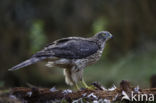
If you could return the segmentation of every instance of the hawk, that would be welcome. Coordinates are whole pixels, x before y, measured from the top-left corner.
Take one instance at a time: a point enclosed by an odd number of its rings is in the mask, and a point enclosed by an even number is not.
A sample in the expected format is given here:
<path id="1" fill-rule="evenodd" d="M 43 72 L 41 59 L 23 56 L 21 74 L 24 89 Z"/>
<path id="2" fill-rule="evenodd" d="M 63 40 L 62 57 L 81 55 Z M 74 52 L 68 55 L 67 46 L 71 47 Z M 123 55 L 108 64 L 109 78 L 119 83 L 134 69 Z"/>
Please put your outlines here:
<path id="1" fill-rule="evenodd" d="M 49 45 L 45 47 L 40 51 L 33 55 L 32 56 L 31 58 L 9 69 L 11 71 L 19 69 L 35 63 L 43 60 L 48 59 L 48 64 L 47 62 L 46 66 L 51 67 L 59 67 L 64 69 L 65 82 L 69 85 L 76 85 L 77 88 L 79 88 L 79 86 L 77 84 L 80 80 L 86 88 L 87 87 L 89 86 L 84 82 L 83 75 L 84 68 L 88 66 L 89 65 L 96 63 L 100 58 L 104 49 L 106 41 L 108 41 L 111 37 L 112 39 L 112 34 L 107 31 L 102 31 L 97 33 L 93 36 L 88 38 L 78 37 L 69 37 L 60 39 L 53 42 Z"/>

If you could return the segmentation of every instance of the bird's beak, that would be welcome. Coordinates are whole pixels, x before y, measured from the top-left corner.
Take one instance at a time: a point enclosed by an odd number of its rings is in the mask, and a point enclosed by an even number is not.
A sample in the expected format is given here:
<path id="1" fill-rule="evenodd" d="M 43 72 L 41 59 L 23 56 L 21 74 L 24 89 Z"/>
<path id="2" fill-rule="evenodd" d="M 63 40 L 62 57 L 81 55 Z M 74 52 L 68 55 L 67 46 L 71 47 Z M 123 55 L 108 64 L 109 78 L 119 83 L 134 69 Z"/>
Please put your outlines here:
<path id="1" fill-rule="evenodd" d="M 113 35 L 110 33 L 108 34 L 107 35 L 107 40 L 111 39 L 112 37 L 113 39 Z"/>
<path id="2" fill-rule="evenodd" d="M 110 39 L 112 39 L 114 37 L 111 33 L 110 35 Z"/>

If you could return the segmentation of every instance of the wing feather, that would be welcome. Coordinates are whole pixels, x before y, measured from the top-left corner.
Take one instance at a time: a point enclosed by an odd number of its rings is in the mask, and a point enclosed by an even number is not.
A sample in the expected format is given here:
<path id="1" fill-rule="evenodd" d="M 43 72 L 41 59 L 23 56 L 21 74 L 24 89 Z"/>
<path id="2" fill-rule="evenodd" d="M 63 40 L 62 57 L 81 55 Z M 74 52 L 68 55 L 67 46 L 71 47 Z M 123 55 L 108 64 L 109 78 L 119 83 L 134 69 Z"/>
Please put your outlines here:
<path id="1" fill-rule="evenodd" d="M 75 38 L 77 39 L 73 39 L 67 38 L 69 39 L 63 39 L 60 41 L 56 41 L 58 42 L 52 45 L 50 45 L 43 50 L 34 55 L 35 57 L 44 56 L 48 57 L 53 56 L 61 58 L 74 59 L 79 59 L 84 58 L 91 55 L 95 53 L 99 48 L 97 44 L 95 42 L 86 40 L 79 39 Z"/>

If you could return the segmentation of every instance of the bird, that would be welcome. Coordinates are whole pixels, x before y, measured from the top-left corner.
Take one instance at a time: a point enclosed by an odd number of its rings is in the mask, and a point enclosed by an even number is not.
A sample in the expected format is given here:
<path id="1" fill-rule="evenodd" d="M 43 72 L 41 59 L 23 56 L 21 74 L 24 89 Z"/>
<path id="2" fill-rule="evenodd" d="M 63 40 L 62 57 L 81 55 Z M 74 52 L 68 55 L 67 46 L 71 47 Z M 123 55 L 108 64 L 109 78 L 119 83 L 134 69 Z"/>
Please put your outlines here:
<path id="1" fill-rule="evenodd" d="M 101 31 L 90 37 L 86 38 L 80 37 L 70 37 L 59 39 L 53 42 L 46 46 L 41 50 L 39 51 L 30 58 L 19 64 L 9 69 L 9 71 L 13 71 L 30 65 L 46 59 L 48 60 L 46 66 L 51 67 L 56 67 L 63 68 L 63 72 L 65 77 L 65 80 L 66 84 L 71 86 L 74 85 L 79 89 L 78 83 L 81 82 L 86 88 L 90 88 L 84 80 L 83 75 L 84 69 L 88 66 L 92 64 L 94 64 L 99 60 L 102 55 L 103 51 L 105 47 L 106 42 L 113 37 L 111 33 L 107 31 Z"/>

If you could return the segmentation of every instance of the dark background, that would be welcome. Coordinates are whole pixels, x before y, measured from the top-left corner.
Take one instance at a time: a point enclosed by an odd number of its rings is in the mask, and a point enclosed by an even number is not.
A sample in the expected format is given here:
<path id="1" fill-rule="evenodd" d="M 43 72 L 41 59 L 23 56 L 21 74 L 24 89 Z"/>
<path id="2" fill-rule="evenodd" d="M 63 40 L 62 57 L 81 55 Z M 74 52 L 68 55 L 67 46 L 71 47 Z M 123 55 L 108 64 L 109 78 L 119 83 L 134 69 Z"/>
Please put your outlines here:
<path id="1" fill-rule="evenodd" d="M 29 58 L 34 53 L 41 49 L 47 44 L 57 39 L 70 36 L 77 36 L 88 37 L 93 35 L 97 32 L 104 30 L 110 31 L 113 34 L 114 38 L 108 42 L 101 59 L 97 64 L 87 67 L 85 70 L 84 76 L 87 82 L 91 83 L 92 82 L 97 81 L 106 86 L 114 84 L 118 84 L 122 80 L 128 80 L 135 84 L 141 85 L 143 87 L 148 87 L 150 78 L 152 75 L 156 74 L 156 47 L 155 49 L 156 41 L 156 0 L 1 0 L 0 3 L 0 87 L 4 87 L 27 86 L 27 84 L 30 84 L 43 87 L 67 87 L 64 81 L 61 69 L 55 68 L 50 69 L 44 66 L 46 62 L 41 62 L 14 72 L 9 72 L 8 69 L 24 60 Z"/>

